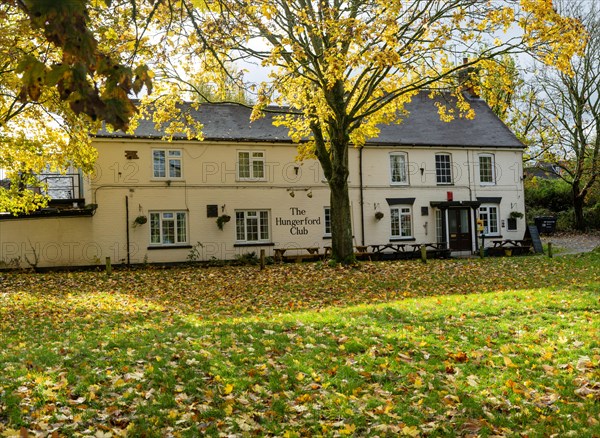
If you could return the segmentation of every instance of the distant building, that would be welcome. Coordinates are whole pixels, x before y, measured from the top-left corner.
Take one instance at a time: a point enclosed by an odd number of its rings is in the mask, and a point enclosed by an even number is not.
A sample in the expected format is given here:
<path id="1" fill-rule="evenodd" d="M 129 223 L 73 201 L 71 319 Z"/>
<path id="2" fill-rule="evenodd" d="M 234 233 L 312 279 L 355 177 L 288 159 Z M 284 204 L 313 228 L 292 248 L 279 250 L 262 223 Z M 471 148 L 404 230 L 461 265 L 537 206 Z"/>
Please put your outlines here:
<path id="1" fill-rule="evenodd" d="M 532 164 L 524 167 L 524 177 L 530 179 L 534 177 L 544 179 L 559 179 L 563 171 L 559 165 L 552 163 L 541 161 L 537 161 Z"/>
<path id="2" fill-rule="evenodd" d="M 109 256 L 114 263 L 184 262 L 197 242 L 201 259 L 231 259 L 240 254 L 263 249 L 271 256 L 277 248 L 329 246 L 331 237 L 329 189 L 318 161 L 295 162 L 296 145 L 289 139 L 286 128 L 272 126 L 272 115 L 251 123 L 249 110 L 240 106 L 204 104 L 197 111 L 190 108 L 191 114 L 204 124 L 204 141 L 189 141 L 182 134 L 167 142 L 150 121 L 142 121 L 133 135 L 100 131 L 93 139 L 99 155 L 94 176 L 83 178 L 75 173 L 69 187 L 59 189 L 65 199 L 52 202 L 53 210 L 15 218 L 7 215 L 0 216 L 0 261 L 23 260 L 36 252 L 40 266 L 100 265 Z M 440 243 L 455 253 L 474 253 L 480 244 L 477 220 L 481 219 L 487 239 L 521 239 L 525 231 L 525 220 L 512 221 L 509 230 L 507 220 L 512 211 L 524 212 L 522 153 L 524 147 L 480 98 L 470 100 L 476 114 L 475 120 L 458 119 L 448 123 L 440 121 L 436 103 L 421 92 L 407 107 L 410 114 L 402 123 L 382 126 L 379 137 L 349 151 L 352 227 L 355 245 Z"/>

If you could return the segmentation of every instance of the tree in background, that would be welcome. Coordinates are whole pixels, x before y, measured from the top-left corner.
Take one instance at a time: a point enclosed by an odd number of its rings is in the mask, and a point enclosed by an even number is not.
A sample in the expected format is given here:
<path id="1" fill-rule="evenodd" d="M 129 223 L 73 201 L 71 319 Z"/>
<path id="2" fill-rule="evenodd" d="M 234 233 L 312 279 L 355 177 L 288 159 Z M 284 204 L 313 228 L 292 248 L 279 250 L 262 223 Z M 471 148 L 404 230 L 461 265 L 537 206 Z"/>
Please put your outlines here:
<path id="1" fill-rule="evenodd" d="M 377 138 L 379 124 L 398 122 L 406 115 L 404 107 L 420 90 L 430 89 L 432 96 L 449 89 L 448 105 L 439 104 L 440 117 L 446 121 L 456 117 L 473 117 L 473 113 L 463 93 L 467 83 L 457 84 L 455 78 L 459 70 L 466 68 L 494 71 L 499 64 L 493 61 L 505 54 L 527 51 L 546 63 L 568 72 L 571 55 L 583 47 L 584 34 L 576 20 L 559 16 L 548 0 L 522 0 L 519 7 L 512 2 L 469 0 L 399 0 L 392 2 L 388 0 L 257 0 L 250 3 L 240 0 L 210 2 L 183 0 L 181 4 L 188 17 L 180 28 L 179 51 L 208 65 L 222 65 L 228 60 L 251 62 L 270 68 L 269 80 L 259 86 L 254 116 L 260 118 L 261 111 L 271 104 L 290 107 L 288 113 L 277 118 L 277 123 L 289 128 L 291 138 L 299 144 L 299 158 L 316 157 L 323 168 L 331 193 L 332 256 L 336 261 L 347 262 L 354 260 L 348 184 L 348 151 L 351 146 L 362 147 L 368 139 Z M 522 33 L 504 34 L 503 40 L 497 36 L 514 26 L 520 26 Z M 463 66 L 453 62 L 457 54 L 468 59 Z"/>
<path id="2" fill-rule="evenodd" d="M 537 71 L 530 78 L 528 91 L 518 105 L 518 113 L 519 125 L 515 125 L 522 138 L 525 138 L 530 150 L 530 156 L 553 164 L 561 170 L 555 174 L 570 186 L 576 228 L 583 231 L 586 227 L 584 209 L 586 199 L 600 175 L 600 79 L 600 8 L 596 3 L 582 0 L 565 0 L 555 3 L 559 12 L 566 16 L 574 17 L 581 21 L 586 31 L 587 41 L 584 52 L 573 56 L 570 60 L 571 75 L 552 66 L 537 66 Z"/>

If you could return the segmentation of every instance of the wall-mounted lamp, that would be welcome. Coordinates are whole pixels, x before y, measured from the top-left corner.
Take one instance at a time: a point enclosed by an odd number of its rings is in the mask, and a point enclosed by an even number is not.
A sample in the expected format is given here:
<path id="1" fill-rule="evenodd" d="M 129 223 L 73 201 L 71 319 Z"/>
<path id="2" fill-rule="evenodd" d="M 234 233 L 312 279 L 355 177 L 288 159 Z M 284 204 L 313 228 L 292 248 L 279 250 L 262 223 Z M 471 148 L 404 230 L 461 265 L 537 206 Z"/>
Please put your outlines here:
<path id="1" fill-rule="evenodd" d="M 425 170 L 425 168 L 423 167 L 421 167 L 420 170 L 421 175 L 423 175 Z"/>
<path id="2" fill-rule="evenodd" d="M 313 196 L 312 189 L 310 188 L 297 189 L 291 188 L 287 188 L 289 189 L 286 189 L 291 198 L 295 197 L 295 192 L 300 191 L 305 191 L 308 198 L 312 198 Z"/>
<path id="3" fill-rule="evenodd" d="M 222 212 L 224 212 L 226 206 L 224 203 L 221 207 Z"/>
<path id="4" fill-rule="evenodd" d="M 294 169 L 295 175 L 298 175 L 300 169 L 299 166 L 294 166 Z"/>

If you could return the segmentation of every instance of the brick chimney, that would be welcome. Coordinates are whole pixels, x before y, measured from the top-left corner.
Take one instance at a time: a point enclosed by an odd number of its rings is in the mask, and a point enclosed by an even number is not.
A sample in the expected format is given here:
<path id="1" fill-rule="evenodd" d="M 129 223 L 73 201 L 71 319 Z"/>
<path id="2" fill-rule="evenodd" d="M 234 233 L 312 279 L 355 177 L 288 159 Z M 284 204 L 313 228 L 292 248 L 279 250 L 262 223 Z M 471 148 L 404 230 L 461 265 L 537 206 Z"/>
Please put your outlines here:
<path id="1" fill-rule="evenodd" d="M 472 73 L 478 71 L 475 67 L 470 66 L 468 67 L 464 67 L 458 70 L 458 79 L 459 85 L 465 85 L 464 91 L 470 95 L 468 97 L 476 98 L 481 97 L 476 93 L 475 88 L 473 84 L 472 77 Z M 463 58 L 463 65 L 468 64 L 468 58 Z"/>

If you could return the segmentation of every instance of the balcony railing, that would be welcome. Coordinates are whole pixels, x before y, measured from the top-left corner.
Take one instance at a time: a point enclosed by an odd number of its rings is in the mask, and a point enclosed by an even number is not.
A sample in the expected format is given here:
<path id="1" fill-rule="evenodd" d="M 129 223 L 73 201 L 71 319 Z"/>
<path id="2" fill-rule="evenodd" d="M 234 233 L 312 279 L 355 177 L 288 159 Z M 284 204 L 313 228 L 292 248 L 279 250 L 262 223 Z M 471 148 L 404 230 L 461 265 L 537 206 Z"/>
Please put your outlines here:
<path id="1" fill-rule="evenodd" d="M 83 198 L 83 195 L 81 183 L 81 175 L 77 173 L 69 173 L 67 174 L 40 174 L 39 177 L 40 182 L 46 185 L 45 193 L 53 200 L 78 200 Z"/>

